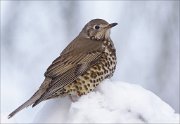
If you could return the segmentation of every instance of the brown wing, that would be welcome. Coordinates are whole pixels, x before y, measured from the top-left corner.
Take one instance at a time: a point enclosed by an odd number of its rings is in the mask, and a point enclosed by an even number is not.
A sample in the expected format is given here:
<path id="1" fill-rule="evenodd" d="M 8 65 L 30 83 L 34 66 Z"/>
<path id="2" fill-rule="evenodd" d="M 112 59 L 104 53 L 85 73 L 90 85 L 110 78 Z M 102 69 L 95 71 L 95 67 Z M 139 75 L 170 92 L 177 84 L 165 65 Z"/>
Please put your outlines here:
<path id="1" fill-rule="evenodd" d="M 98 43 L 91 41 L 87 41 L 90 42 L 94 45 L 87 43 L 85 45 L 78 47 L 77 46 L 73 49 L 68 52 L 62 52 L 60 56 L 55 60 L 53 62 L 46 71 L 45 76 L 52 79 L 51 84 L 50 82 L 49 87 L 39 100 L 37 100 L 33 106 L 37 105 L 37 104 L 46 99 L 50 98 L 55 92 L 63 89 L 64 87 L 65 86 L 71 83 L 75 80 L 81 75 L 90 67 L 98 61 L 102 54 L 102 44 L 97 42 Z M 86 45 L 90 45 L 88 47 L 88 49 Z"/>
<path id="2" fill-rule="evenodd" d="M 53 78 L 51 82 L 51 86 L 50 89 L 47 90 L 50 92 L 52 92 L 62 88 L 72 82 L 79 76 L 81 75 L 99 59 L 101 55 L 101 52 L 98 52 L 94 53 L 88 53 L 87 55 L 83 54 L 85 55 L 80 54 L 77 58 L 78 62 L 77 63 L 65 65 L 63 69 L 60 69 L 64 72 L 62 73 L 61 71 L 61 75 L 59 70 L 54 72 L 53 75 L 53 76 L 55 75 L 57 76 Z M 57 73 L 58 72 L 60 73 Z"/>
<path id="3" fill-rule="evenodd" d="M 52 64 L 50 65 L 45 73 L 45 75 L 46 77 L 55 78 L 60 75 L 64 73 L 68 70 L 80 63 L 81 60 L 82 62 L 82 59 L 86 57 L 86 58 L 90 58 L 91 61 L 91 57 L 94 58 L 94 56 L 97 56 L 93 53 L 97 53 L 97 54 L 102 52 L 102 42 L 98 41 L 93 41 L 89 39 L 84 39 L 78 38 L 77 40 L 77 38 L 66 47 L 58 58 L 54 60 Z M 85 61 L 84 59 L 83 61 Z"/>

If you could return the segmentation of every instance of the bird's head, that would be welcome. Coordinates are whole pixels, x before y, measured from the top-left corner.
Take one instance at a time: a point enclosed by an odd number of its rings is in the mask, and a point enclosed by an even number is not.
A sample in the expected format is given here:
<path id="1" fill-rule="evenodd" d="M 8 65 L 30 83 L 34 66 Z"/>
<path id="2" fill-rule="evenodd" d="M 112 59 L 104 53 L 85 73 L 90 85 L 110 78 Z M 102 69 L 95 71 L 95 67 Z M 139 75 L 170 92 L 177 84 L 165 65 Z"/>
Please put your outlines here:
<path id="1" fill-rule="evenodd" d="M 110 24 L 106 21 L 102 19 L 94 19 L 92 20 L 86 24 L 80 33 L 81 36 L 84 37 L 89 38 L 93 40 L 106 40 L 110 39 L 110 29 L 118 24 L 116 23 L 112 23 Z"/>

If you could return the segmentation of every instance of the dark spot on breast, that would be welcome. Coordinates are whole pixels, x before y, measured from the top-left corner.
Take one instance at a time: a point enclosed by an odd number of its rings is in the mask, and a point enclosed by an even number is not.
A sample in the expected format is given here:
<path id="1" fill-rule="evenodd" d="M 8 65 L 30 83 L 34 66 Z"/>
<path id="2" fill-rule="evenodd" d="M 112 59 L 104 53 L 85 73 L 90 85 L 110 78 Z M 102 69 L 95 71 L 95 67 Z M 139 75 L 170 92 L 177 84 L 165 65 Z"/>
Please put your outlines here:
<path id="1" fill-rule="evenodd" d="M 87 80 L 90 78 L 88 76 L 84 76 L 84 79 Z"/>
<path id="2" fill-rule="evenodd" d="M 94 78 L 98 77 L 97 76 L 96 73 L 91 73 L 91 77 Z"/>
<path id="3" fill-rule="evenodd" d="M 98 71 L 97 73 L 98 77 L 100 74 Z"/>
<path id="4" fill-rule="evenodd" d="M 91 73 L 95 73 L 92 69 L 91 72 Z"/>
<path id="5" fill-rule="evenodd" d="M 97 66 L 98 70 L 101 70 L 101 68 L 99 64 Z"/>
<path id="6" fill-rule="evenodd" d="M 80 89 L 79 88 L 76 84 L 75 87 L 76 89 Z"/>
<path id="7" fill-rule="evenodd" d="M 88 89 L 88 87 L 86 85 L 84 86 L 87 91 Z"/>
<path id="8" fill-rule="evenodd" d="M 96 70 L 98 69 L 96 66 L 92 67 Z"/>
<path id="9" fill-rule="evenodd" d="M 81 81 L 78 81 L 77 84 L 81 85 Z"/>
<path id="10" fill-rule="evenodd" d="M 98 78 L 97 81 L 98 83 L 100 80 L 100 78 Z"/>

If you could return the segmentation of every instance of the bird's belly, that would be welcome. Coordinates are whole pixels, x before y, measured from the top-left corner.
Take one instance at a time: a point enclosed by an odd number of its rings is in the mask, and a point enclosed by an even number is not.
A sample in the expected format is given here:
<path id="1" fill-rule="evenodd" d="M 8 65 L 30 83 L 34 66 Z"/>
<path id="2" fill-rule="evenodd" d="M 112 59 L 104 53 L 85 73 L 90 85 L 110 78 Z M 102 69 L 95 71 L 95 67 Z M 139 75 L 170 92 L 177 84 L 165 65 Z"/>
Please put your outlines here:
<path id="1" fill-rule="evenodd" d="M 91 67 L 82 75 L 77 78 L 74 82 L 69 85 L 65 87 L 65 89 L 69 95 L 74 95 L 74 94 L 79 96 L 84 95 L 95 89 L 104 79 L 109 78 L 112 76 L 115 70 L 116 66 L 116 57 L 115 53 L 109 52 L 111 51 L 106 50 L 104 54 L 101 58 L 95 65 Z"/>

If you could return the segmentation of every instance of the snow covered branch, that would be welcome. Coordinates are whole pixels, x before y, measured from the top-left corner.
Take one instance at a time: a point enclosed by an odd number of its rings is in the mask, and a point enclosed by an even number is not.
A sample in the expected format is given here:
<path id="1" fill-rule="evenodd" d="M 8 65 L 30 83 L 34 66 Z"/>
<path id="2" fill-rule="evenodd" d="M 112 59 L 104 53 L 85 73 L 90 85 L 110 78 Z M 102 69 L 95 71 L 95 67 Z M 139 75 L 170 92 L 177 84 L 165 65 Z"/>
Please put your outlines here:
<path id="1" fill-rule="evenodd" d="M 137 85 L 118 81 L 114 81 L 106 80 L 95 90 L 97 91 L 92 92 L 87 95 L 81 97 L 77 102 L 71 103 L 68 97 L 64 98 L 60 98 L 53 100 L 48 101 L 42 109 L 38 113 L 33 122 L 50 123 L 65 122 L 94 123 L 106 122 L 113 123 L 140 123 L 138 122 L 147 123 L 153 123 L 157 122 L 166 123 L 179 123 L 179 114 L 175 113 L 175 112 L 168 104 L 163 101 L 157 96 L 151 92 Z"/>

